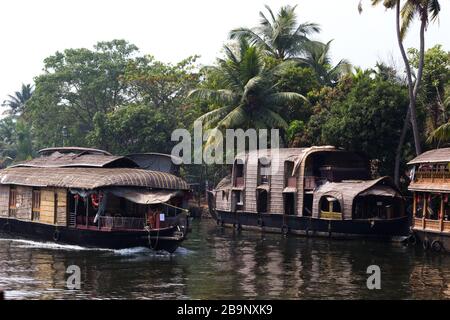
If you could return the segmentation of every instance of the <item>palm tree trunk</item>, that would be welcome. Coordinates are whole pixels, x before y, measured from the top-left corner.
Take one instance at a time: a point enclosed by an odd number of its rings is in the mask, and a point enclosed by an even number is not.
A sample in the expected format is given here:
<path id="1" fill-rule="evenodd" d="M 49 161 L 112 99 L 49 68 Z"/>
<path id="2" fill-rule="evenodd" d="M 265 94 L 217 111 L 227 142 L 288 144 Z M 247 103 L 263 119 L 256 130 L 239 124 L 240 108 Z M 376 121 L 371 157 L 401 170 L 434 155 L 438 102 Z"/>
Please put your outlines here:
<path id="1" fill-rule="evenodd" d="M 400 168 L 401 154 L 409 125 L 410 121 L 412 125 L 415 147 L 417 156 L 421 153 L 420 139 L 418 131 L 416 113 L 415 105 L 416 101 L 414 93 L 414 87 L 412 79 L 412 74 L 410 64 L 405 51 L 402 40 L 400 30 L 400 0 L 397 0 L 396 7 L 396 25 L 397 37 L 398 43 L 400 50 L 405 66 L 407 76 L 408 90 L 410 100 L 406 116 L 404 122 L 396 152 L 395 163 L 394 181 L 397 186 L 399 186 L 400 180 Z M 421 39 L 421 47 L 423 43 Z M 416 86 L 418 81 L 416 80 Z M 423 62 L 422 67 L 423 69 Z"/>

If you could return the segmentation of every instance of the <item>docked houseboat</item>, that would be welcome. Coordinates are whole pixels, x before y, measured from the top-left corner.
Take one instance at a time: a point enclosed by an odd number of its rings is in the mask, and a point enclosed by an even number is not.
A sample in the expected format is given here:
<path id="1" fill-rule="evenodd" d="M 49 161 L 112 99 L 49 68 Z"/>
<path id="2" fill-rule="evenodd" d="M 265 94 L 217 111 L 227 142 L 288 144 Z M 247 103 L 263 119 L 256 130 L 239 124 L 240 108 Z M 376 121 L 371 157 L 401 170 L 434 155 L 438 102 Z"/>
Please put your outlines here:
<path id="1" fill-rule="evenodd" d="M 392 240 L 402 240 L 408 235 L 409 225 L 405 210 L 404 198 L 389 177 L 370 179 L 369 163 L 362 156 L 330 146 L 319 147 L 255 150 L 236 156 L 230 175 L 222 180 L 209 194 L 209 204 L 210 212 L 219 225 L 232 226 L 238 229 L 255 229 L 264 231 L 311 236 L 322 236 L 336 238 L 352 238 L 365 237 Z"/>
<path id="2" fill-rule="evenodd" d="M 413 218 L 412 229 L 414 236 L 414 240 L 419 239 L 425 249 L 431 249 L 435 251 L 450 251 L 450 148 L 442 148 L 425 152 L 408 163 L 411 169 L 410 174 L 411 182 L 408 189 L 413 193 Z"/>
<path id="3" fill-rule="evenodd" d="M 39 157 L 31 160 L 13 165 L 0 171 L 0 233 L 22 236 L 39 240 L 84 246 L 117 249 L 142 246 L 173 252 L 185 238 L 188 231 L 188 216 L 187 203 L 190 193 L 188 184 L 177 175 L 178 169 L 169 155 L 155 154 L 136 154 L 128 156 L 115 156 L 103 150 L 73 147 L 49 148 L 39 151 Z"/>

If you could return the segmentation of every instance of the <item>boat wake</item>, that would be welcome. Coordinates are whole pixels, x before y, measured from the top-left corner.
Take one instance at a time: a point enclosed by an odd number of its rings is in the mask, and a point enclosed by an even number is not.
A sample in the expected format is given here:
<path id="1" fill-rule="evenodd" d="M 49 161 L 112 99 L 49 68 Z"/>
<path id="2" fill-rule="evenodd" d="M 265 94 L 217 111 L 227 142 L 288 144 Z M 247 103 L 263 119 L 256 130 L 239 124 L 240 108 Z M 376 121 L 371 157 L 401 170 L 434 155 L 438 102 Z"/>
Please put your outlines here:
<path id="1" fill-rule="evenodd" d="M 70 245 L 60 244 L 49 242 L 41 242 L 29 240 L 19 239 L 8 239 L 2 238 L 0 241 L 4 241 L 13 242 L 19 244 L 15 247 L 22 248 L 30 248 L 45 249 L 54 250 L 77 251 L 115 251 L 111 249 L 93 248 L 83 247 L 75 245 Z"/>
<path id="2" fill-rule="evenodd" d="M 6 238 L 1 238 L 0 241 L 3 242 L 11 242 L 15 243 L 17 248 L 34 249 L 61 250 L 59 251 L 87 251 L 108 252 L 120 256 L 161 256 L 184 255 L 188 255 L 191 251 L 185 248 L 181 247 L 176 250 L 174 254 L 169 253 L 164 251 L 158 251 L 158 252 L 146 247 L 137 247 L 122 249 L 115 249 L 99 248 L 85 247 L 74 245 L 59 244 L 51 242 L 42 242 L 22 239 Z"/>

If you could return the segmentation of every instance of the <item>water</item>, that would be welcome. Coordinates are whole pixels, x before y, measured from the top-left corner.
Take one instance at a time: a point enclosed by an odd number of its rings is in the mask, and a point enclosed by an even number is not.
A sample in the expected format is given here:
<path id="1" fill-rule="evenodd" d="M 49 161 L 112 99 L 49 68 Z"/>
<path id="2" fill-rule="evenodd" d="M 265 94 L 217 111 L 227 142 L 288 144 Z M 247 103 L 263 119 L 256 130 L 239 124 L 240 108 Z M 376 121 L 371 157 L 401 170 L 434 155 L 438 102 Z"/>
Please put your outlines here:
<path id="1" fill-rule="evenodd" d="M 450 299 L 450 256 L 425 253 L 419 248 L 406 247 L 399 244 L 380 243 L 368 241 L 331 241 L 324 239 L 310 239 L 244 231 L 238 232 L 231 229 L 218 229 L 211 220 L 195 221 L 189 239 L 172 255 L 155 253 L 145 248 L 135 248 L 123 250 L 95 250 L 74 246 L 55 245 L 24 240 L 0 239 L 0 287 L 6 290 L 6 298 L 12 299 L 239 299 Z M 66 267 L 77 264 L 81 269 L 81 290 L 66 290 Z M 368 265 L 380 265 L 381 271 L 381 290 L 368 290 L 366 285 Z"/>

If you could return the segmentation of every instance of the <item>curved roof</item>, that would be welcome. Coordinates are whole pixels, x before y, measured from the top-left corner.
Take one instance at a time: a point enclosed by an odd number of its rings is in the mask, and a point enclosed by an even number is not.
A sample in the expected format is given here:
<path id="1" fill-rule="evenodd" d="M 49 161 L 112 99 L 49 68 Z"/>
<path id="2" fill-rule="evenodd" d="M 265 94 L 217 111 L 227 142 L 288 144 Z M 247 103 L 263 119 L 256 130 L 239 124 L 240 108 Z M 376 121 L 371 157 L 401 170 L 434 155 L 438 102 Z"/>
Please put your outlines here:
<path id="1" fill-rule="evenodd" d="M 138 166 L 135 162 L 128 158 L 120 156 L 107 155 L 101 154 L 81 153 L 77 154 L 73 153 L 60 153 L 58 150 L 47 156 L 43 156 L 27 161 L 16 164 L 10 167 L 37 167 L 46 168 L 69 167 L 129 167 L 133 168 Z"/>
<path id="2" fill-rule="evenodd" d="M 450 148 L 439 148 L 441 149 L 436 149 L 425 152 L 421 154 L 406 164 L 410 165 L 424 163 L 435 163 L 450 162 Z"/>
<path id="3" fill-rule="evenodd" d="M 376 186 L 385 187 L 384 194 L 378 194 L 381 195 L 385 195 L 398 197 L 402 197 L 401 193 L 395 186 L 391 178 L 386 176 L 373 180 L 345 180 L 341 182 L 327 182 L 316 189 L 314 193 L 313 212 L 317 214 L 319 211 L 319 201 L 324 196 L 332 196 L 338 199 L 342 208 L 344 217 L 349 220 L 352 216 L 353 208 L 353 199 Z"/>
<path id="4" fill-rule="evenodd" d="M 127 168 L 46 168 L 21 167 L 11 167 L 0 171 L 0 184 L 10 184 L 41 187 L 57 187 L 72 188 L 91 189 L 114 186 L 144 187 L 148 188 L 165 189 L 188 190 L 189 186 L 184 180 L 174 175 L 166 173 L 141 169 Z"/>
<path id="5" fill-rule="evenodd" d="M 72 151 L 78 152 L 91 153 L 107 155 L 112 155 L 112 154 L 104 150 L 91 148 L 79 147 L 52 147 L 50 148 L 45 148 L 38 151 L 39 154 L 46 154 L 56 152 L 65 153 L 74 152 Z"/>

